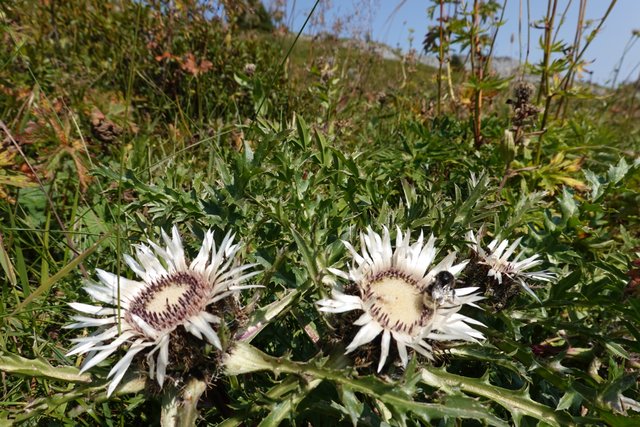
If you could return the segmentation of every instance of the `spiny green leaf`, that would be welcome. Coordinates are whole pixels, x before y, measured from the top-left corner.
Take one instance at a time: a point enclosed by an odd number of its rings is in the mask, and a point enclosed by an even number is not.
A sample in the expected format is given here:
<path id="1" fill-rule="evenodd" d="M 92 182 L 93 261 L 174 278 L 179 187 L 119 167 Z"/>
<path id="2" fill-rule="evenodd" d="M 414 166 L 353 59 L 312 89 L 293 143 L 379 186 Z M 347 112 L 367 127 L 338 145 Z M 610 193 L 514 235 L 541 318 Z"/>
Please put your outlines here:
<path id="1" fill-rule="evenodd" d="M 15 416 L 15 421 L 20 422 L 37 416 L 41 414 L 48 413 L 61 406 L 80 399 L 86 399 L 97 404 L 109 400 L 106 394 L 105 383 L 96 386 L 88 385 L 82 385 L 68 392 L 57 393 L 46 397 L 36 399 L 28 403 L 24 410 Z M 121 383 L 116 389 L 111 397 L 120 396 L 139 393 L 145 389 L 146 382 L 146 378 L 138 376 L 134 375 L 127 375 Z"/>
<path id="2" fill-rule="evenodd" d="M 590 185 L 591 191 L 591 201 L 597 200 L 604 192 L 604 187 L 601 183 L 597 175 L 593 172 L 587 169 L 583 169 L 583 173 L 586 179 Z"/>
<path id="3" fill-rule="evenodd" d="M 299 140 L 303 148 L 310 146 L 309 128 L 302 116 L 296 114 L 295 118 L 295 122 Z"/>
<path id="4" fill-rule="evenodd" d="M 310 377 L 320 381 L 331 381 L 338 385 L 346 387 L 352 392 L 363 393 L 381 402 L 396 414 L 411 412 L 424 421 L 445 417 L 481 419 L 491 425 L 506 427 L 506 423 L 491 413 L 482 405 L 468 398 L 462 396 L 455 400 L 455 405 L 446 404 L 417 402 L 408 394 L 401 392 L 401 388 L 372 376 L 357 378 L 351 378 L 345 375 L 344 371 L 324 368 L 322 363 L 318 364 L 315 359 L 305 363 L 292 361 L 286 358 L 277 358 L 267 355 L 247 343 L 237 343 L 235 348 L 224 362 L 228 373 L 251 372 L 241 367 L 249 365 L 253 366 L 252 370 L 269 370 L 275 373 L 286 373 L 293 374 L 306 378 Z M 279 415 L 274 418 L 280 420 L 283 413 L 287 412 L 292 406 L 276 407 Z"/>
<path id="5" fill-rule="evenodd" d="M 605 343 L 606 347 L 608 351 L 617 356 L 625 359 L 629 359 L 630 355 L 629 354 L 620 344 L 613 342 L 610 341 Z"/>
<path id="6" fill-rule="evenodd" d="M 352 390 L 347 386 L 343 385 L 337 387 L 341 402 L 345 405 L 343 407 L 345 412 L 349 417 L 353 425 L 356 426 L 360 417 L 364 410 L 364 404 L 360 401 Z"/>
<path id="7" fill-rule="evenodd" d="M 318 273 L 317 262 L 315 254 L 311 249 L 304 238 L 295 228 L 291 227 L 290 229 L 293 237 L 300 252 L 302 256 L 304 262 L 308 270 L 310 278 L 315 281 L 318 277 Z"/>
<path id="8" fill-rule="evenodd" d="M 631 416 L 625 415 L 620 415 L 609 413 L 600 413 L 601 420 L 606 422 L 609 426 L 614 427 L 637 427 L 640 423 L 640 416 L 636 415 Z"/>
<path id="9" fill-rule="evenodd" d="M 580 402 L 582 400 L 580 394 L 572 390 L 564 393 L 557 406 L 556 410 L 560 411 L 568 409 L 573 405 Z"/>
<path id="10" fill-rule="evenodd" d="M 514 419 L 522 415 L 530 416 L 558 427 L 575 425 L 571 416 L 566 413 L 557 411 L 544 405 L 534 401 L 530 398 L 526 390 L 519 392 L 491 385 L 486 383 L 482 380 L 451 374 L 442 369 L 427 367 L 422 370 L 423 381 L 431 386 L 446 390 L 458 389 L 464 392 L 488 398 L 504 407 L 511 412 Z"/>
<path id="11" fill-rule="evenodd" d="M 610 165 L 607 175 L 608 177 L 608 181 L 612 184 L 616 184 L 620 182 L 624 178 L 631 168 L 626 162 L 624 158 L 621 158 L 616 166 Z"/>
<path id="12" fill-rule="evenodd" d="M 564 220 L 567 221 L 575 215 L 578 211 L 578 207 L 571 192 L 570 193 L 566 187 L 564 187 L 562 196 L 559 200 L 559 203 L 562 210 Z"/>
<path id="13" fill-rule="evenodd" d="M 48 361 L 43 358 L 33 359 L 28 359 L 15 354 L 5 353 L 0 353 L 0 370 L 7 373 L 32 377 L 38 377 L 70 382 L 88 383 L 92 381 L 88 373 L 80 374 L 79 369 L 71 366 L 62 366 L 54 367 Z"/>
<path id="14" fill-rule="evenodd" d="M 247 322 L 243 332 L 239 334 L 242 340 L 249 342 L 262 330 L 267 326 L 269 322 L 285 310 L 289 309 L 291 304 L 299 295 L 299 290 L 295 289 L 286 292 L 284 296 L 282 296 L 272 303 L 258 309 L 251 313 L 250 319 Z"/>

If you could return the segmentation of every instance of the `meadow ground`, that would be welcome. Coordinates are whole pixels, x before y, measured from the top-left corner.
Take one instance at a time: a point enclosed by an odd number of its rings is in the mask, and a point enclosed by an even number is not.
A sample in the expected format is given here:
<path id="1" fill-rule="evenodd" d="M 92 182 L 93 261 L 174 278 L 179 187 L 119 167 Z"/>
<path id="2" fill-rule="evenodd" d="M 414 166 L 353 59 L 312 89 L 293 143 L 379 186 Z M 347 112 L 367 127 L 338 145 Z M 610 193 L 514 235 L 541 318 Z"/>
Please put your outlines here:
<path id="1" fill-rule="evenodd" d="M 256 2 L 221 2 L 226 19 L 217 18 L 203 1 L 16 1 L 0 6 L 0 262 L 2 269 L 0 305 L 0 419 L 4 424 L 45 425 L 328 425 L 639 425 L 638 381 L 640 357 L 640 90 L 637 82 L 606 89 L 579 84 L 582 46 L 552 40 L 553 28 L 542 38 L 545 60 L 510 78 L 494 76 L 490 68 L 495 2 L 483 2 L 435 28 L 425 48 L 444 60 L 437 70 L 417 63 L 412 52 L 397 61 L 381 59 L 373 47 L 325 35 L 298 38 L 269 19 L 232 5 Z M 449 54 L 462 45 L 473 67 L 465 71 Z M 237 247 L 223 237 L 234 232 Z M 141 250 L 151 240 L 161 246 Z"/>

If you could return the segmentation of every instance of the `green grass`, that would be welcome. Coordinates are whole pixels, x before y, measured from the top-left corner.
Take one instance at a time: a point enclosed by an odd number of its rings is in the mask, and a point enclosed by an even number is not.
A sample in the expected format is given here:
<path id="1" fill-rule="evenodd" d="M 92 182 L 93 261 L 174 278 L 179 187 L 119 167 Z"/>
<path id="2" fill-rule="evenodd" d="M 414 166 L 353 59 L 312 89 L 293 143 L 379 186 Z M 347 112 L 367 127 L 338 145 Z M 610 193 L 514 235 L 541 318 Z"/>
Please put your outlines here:
<path id="1" fill-rule="evenodd" d="M 430 422 L 440 425 L 637 425 L 636 405 L 640 330 L 639 268 L 640 140 L 637 96 L 631 90 L 573 100 L 566 121 L 550 119 L 542 141 L 541 160 L 536 162 L 539 119 L 526 127 L 527 138 L 512 146 L 503 134 L 511 127 L 510 88 L 494 90 L 482 109 L 484 145 L 475 146 L 467 75 L 455 74 L 456 100 L 447 99 L 439 116 L 435 111 L 437 70 L 384 60 L 334 39 L 299 39 L 283 69 L 278 69 L 294 37 L 239 29 L 196 13 L 161 14 L 150 2 L 56 2 L 54 10 L 22 1 L 2 6 L 0 62 L 0 116 L 5 126 L 0 160 L 0 371 L 0 421 L 28 425 L 123 425 L 159 423 L 164 396 L 152 387 L 142 358 L 112 398 L 106 399 L 106 375 L 124 351 L 80 376 L 81 357 L 65 357 L 79 331 L 64 329 L 74 312 L 68 302 L 92 302 L 81 286 L 96 278 L 96 268 L 135 278 L 123 259 L 136 243 L 159 239 L 160 230 L 179 226 L 190 259 L 196 256 L 204 231 L 213 229 L 218 240 L 231 229 L 243 243 L 242 261 L 256 263 L 263 272 L 253 280 L 264 288 L 242 292 L 240 314 L 225 316 L 224 343 L 233 351 L 233 331 L 260 326 L 245 350 L 263 364 L 263 370 L 227 376 L 221 365 L 222 355 L 210 346 L 203 350 L 208 364 L 190 372 L 171 372 L 172 378 L 188 379 L 206 372 L 208 383 L 197 408 L 203 424 L 421 425 Z M 350 257 L 341 240 L 356 242 L 359 231 L 397 226 L 438 236 L 439 258 L 456 249 L 460 260 L 471 257 L 465 238 L 467 231 L 485 228 L 489 235 L 513 240 L 522 235 L 524 252 L 539 255 L 559 279 L 533 287 L 542 305 L 523 292 L 498 311 L 490 298 L 464 313 L 484 323 L 485 343 L 447 345 L 434 363 L 414 357 L 405 372 L 388 362 L 382 376 L 353 366 L 356 359 L 342 353 L 351 338 L 336 335 L 337 316 L 320 313 L 314 302 L 330 294 L 331 268 L 347 269 Z M 471 271 L 459 277 L 460 286 L 477 284 Z M 203 69 L 196 74 L 187 62 L 189 53 Z M 374 341 L 374 366 L 379 353 Z M 256 64 L 253 75 L 245 64 Z"/>

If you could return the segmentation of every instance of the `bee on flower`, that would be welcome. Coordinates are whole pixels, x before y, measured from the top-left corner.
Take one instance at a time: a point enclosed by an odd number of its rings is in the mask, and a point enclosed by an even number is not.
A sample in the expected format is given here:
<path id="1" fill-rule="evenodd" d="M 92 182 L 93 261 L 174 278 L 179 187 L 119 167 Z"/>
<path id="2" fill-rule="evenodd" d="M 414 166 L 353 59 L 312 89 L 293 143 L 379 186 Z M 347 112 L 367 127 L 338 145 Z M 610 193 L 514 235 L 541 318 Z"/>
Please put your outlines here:
<path id="1" fill-rule="evenodd" d="M 416 242 L 411 244 L 410 231 L 404 233 L 398 228 L 394 249 L 387 227 L 381 235 L 370 229 L 360 235 L 360 252 L 356 251 L 351 242 L 343 242 L 353 258 L 349 271 L 330 269 L 333 274 L 349 283 L 346 288 L 337 284 L 331 291 L 331 297 L 317 301 L 320 311 L 331 313 L 357 312 L 362 314 L 352 324 L 360 328 L 346 348 L 346 353 L 351 353 L 359 347 L 367 345 L 380 335 L 380 354 L 377 365 L 377 372 L 381 371 L 388 359 L 392 337 L 395 342 L 401 365 L 405 368 L 409 360 L 408 348 L 429 359 L 433 360 L 433 343 L 437 341 L 464 341 L 477 342 L 484 339 L 483 334 L 470 325 L 485 326 L 479 322 L 458 312 L 465 304 L 473 306 L 484 297 L 476 294 L 474 287 L 454 289 L 455 276 L 463 270 L 467 262 L 454 264 L 456 253 L 450 253 L 436 265 L 432 266 L 437 254 L 435 246 L 436 238 L 432 236 L 425 242 L 422 232 Z"/>

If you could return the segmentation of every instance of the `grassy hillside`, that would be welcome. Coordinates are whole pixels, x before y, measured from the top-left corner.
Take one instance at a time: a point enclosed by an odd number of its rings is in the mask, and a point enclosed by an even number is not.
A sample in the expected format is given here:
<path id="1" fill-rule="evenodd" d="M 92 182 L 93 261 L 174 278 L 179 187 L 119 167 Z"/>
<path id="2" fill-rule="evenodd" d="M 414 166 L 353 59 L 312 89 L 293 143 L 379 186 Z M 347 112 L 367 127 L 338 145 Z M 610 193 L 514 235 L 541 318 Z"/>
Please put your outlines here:
<path id="1" fill-rule="evenodd" d="M 253 30 L 228 1 L 224 21 L 200 2 L 112 1 L 17 1 L 0 5 L 0 267 L 0 368 L 2 372 L 0 419 L 5 424 L 44 425 L 237 425 L 606 425 L 638 425 L 638 368 L 640 349 L 640 94 L 633 84 L 595 94 L 579 83 L 562 83 L 580 59 L 536 64 L 529 69 L 537 84 L 496 77 L 486 68 L 441 70 L 425 67 L 406 54 L 401 61 L 385 60 L 369 49 L 328 35 L 312 38 L 281 30 Z M 132 321 L 133 280 L 159 287 L 163 271 L 179 297 L 188 286 L 216 285 L 216 300 L 201 307 L 220 342 L 211 339 L 205 326 L 179 325 L 148 342 L 169 339 L 166 378 L 158 380 L 163 351 L 147 347 L 135 356 L 136 338 L 123 335 Z M 390 295 L 417 303 L 425 330 L 408 338 L 407 360 L 400 345 L 405 339 L 367 304 L 360 308 L 392 335 L 390 347 L 383 332 L 344 355 L 365 322 L 353 325 L 362 312 L 322 312 L 341 292 L 367 302 L 366 288 L 383 300 Z M 176 226 L 188 261 L 196 259 L 210 229 L 216 246 L 205 264 L 214 266 L 216 249 L 224 261 L 208 273 L 185 265 L 180 281 L 172 275 L 180 257 L 173 238 L 161 236 Z M 115 318 L 113 353 L 89 369 L 80 369 L 97 354 L 70 350 L 95 338 L 95 327 L 109 323 L 106 312 Z M 160 313 L 175 295 L 152 291 L 147 309 Z M 398 304 L 382 305 L 392 318 L 406 319 L 416 310 Z M 131 364 L 118 384 L 110 373 L 128 354 Z M 135 248 L 149 241 L 160 244 L 148 258 Z M 96 287 L 113 280 L 113 295 L 101 299 Z M 510 256 L 498 251 L 499 242 L 519 240 Z M 492 53 L 479 43 L 476 57 L 485 62 Z M 225 233 L 233 232 L 240 247 L 225 246 Z M 384 249 L 385 226 L 391 231 L 390 248 Z M 537 255 L 531 267 L 515 261 L 521 261 Z M 485 298 L 473 304 L 465 292 Z M 412 231 L 407 242 L 395 231 Z M 406 255 L 413 269 L 400 265 Z M 149 332 L 138 323 L 136 335 Z M 456 315 L 469 321 L 453 324 Z"/>

